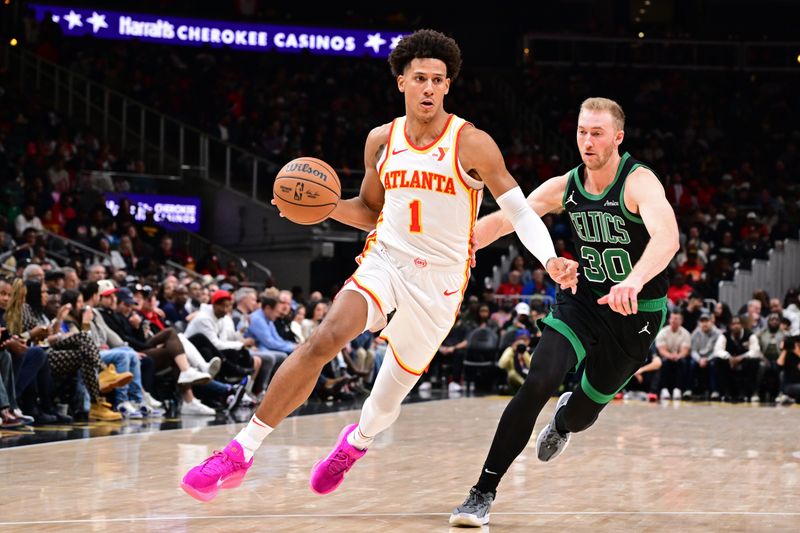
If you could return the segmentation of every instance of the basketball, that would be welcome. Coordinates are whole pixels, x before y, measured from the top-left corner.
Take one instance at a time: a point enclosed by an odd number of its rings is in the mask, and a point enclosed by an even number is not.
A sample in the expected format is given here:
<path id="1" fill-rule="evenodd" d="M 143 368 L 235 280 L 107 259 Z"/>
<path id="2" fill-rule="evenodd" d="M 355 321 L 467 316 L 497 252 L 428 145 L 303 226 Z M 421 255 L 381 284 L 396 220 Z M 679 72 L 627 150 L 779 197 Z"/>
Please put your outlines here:
<path id="1" fill-rule="evenodd" d="M 308 225 L 321 222 L 327 218 L 335 208 L 341 195 L 341 187 L 339 179 L 332 167 L 323 161 L 312 157 L 300 157 L 289 162 L 281 168 L 274 182 L 273 189 L 275 204 L 283 215 L 294 223 Z"/>

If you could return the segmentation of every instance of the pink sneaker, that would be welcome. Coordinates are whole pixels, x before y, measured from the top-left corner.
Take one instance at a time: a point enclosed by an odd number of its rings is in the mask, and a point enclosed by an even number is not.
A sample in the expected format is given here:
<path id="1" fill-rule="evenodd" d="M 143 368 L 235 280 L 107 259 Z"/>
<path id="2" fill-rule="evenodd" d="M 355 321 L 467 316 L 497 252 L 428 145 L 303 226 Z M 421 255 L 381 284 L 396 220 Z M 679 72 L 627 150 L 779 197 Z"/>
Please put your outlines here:
<path id="1" fill-rule="evenodd" d="M 340 434 L 336 446 L 328 456 L 315 464 L 311 471 L 310 488 L 317 494 L 327 494 L 336 490 L 343 481 L 345 474 L 351 469 L 355 462 L 366 454 L 367 450 L 360 450 L 350 445 L 347 441 L 348 435 L 358 427 L 356 423 L 345 427 Z"/>
<path id="2" fill-rule="evenodd" d="M 201 464 L 191 469 L 184 477 L 181 483 L 181 488 L 189 495 L 200 501 L 207 502 L 215 498 L 220 488 L 235 488 L 241 485 L 244 477 L 253 463 L 253 457 L 248 463 L 244 463 L 244 455 L 241 445 L 233 439 L 222 452 L 216 451 Z"/>

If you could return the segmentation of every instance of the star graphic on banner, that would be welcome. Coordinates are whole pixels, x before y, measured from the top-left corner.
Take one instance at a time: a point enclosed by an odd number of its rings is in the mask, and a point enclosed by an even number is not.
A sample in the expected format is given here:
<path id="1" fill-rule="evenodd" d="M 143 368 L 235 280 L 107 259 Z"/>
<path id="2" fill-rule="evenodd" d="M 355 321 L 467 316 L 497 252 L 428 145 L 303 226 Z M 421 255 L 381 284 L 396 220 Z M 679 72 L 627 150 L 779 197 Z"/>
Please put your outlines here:
<path id="1" fill-rule="evenodd" d="M 381 37 L 380 32 L 375 34 L 368 34 L 367 40 L 364 44 L 364 47 L 369 47 L 373 49 L 375 53 L 379 53 L 381 46 L 387 43 L 387 41 Z"/>
<path id="2" fill-rule="evenodd" d="M 105 20 L 105 15 L 101 15 L 94 11 L 93 10 L 92 16 L 86 19 L 86 22 L 90 23 L 93 27 L 93 33 L 97 33 L 101 28 L 108 28 L 108 25 Z"/>
<path id="3" fill-rule="evenodd" d="M 81 19 L 81 15 L 71 10 L 68 14 L 63 16 L 63 19 L 68 22 L 68 29 L 72 29 L 76 26 L 83 26 Z"/>
<path id="4" fill-rule="evenodd" d="M 391 50 L 394 50 L 404 36 L 403 34 L 392 37 L 390 47 Z"/>

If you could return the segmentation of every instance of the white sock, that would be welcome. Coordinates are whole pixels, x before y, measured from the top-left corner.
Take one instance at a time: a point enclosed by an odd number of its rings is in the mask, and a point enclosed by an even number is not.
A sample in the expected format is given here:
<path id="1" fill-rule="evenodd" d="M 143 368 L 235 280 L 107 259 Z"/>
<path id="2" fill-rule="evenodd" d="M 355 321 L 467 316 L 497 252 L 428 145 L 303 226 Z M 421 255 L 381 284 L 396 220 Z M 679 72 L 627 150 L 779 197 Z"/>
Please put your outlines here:
<path id="1" fill-rule="evenodd" d="M 265 439 L 274 429 L 253 415 L 248 425 L 239 432 L 234 439 L 242 446 L 244 454 L 244 458 L 246 462 L 250 461 L 256 451 Z"/>
<path id="2" fill-rule="evenodd" d="M 360 425 L 348 435 L 347 440 L 348 444 L 360 450 L 364 450 L 370 446 L 374 440 L 374 437 L 367 437 L 363 435 L 360 429 Z"/>

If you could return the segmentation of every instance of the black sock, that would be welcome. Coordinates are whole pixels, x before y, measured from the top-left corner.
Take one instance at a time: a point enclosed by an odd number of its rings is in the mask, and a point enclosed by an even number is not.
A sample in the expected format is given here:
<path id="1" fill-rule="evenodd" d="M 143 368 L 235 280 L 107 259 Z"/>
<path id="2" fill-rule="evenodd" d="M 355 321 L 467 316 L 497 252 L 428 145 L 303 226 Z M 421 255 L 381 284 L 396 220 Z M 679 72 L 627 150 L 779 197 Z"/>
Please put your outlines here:
<path id="1" fill-rule="evenodd" d="M 477 484 L 473 487 L 481 492 L 486 493 L 491 493 L 493 497 L 496 495 L 497 487 L 502 478 L 502 474 L 494 472 L 489 469 L 484 465 Z"/>
<path id="2" fill-rule="evenodd" d="M 563 436 L 569 433 L 564 424 L 563 417 L 562 412 L 563 414 L 564 405 L 558 411 L 554 417 L 555 421 L 555 428 L 558 433 Z"/>
<path id="3" fill-rule="evenodd" d="M 498 485 L 503 476 L 516 458 L 525 448 L 530 440 L 537 416 L 554 392 L 562 382 L 567 373 L 577 362 L 577 357 L 569 341 L 559 333 L 546 327 L 532 357 L 531 368 L 525 381 L 506 407 L 499 421 L 492 444 L 475 488 L 482 492 L 496 494 Z"/>

